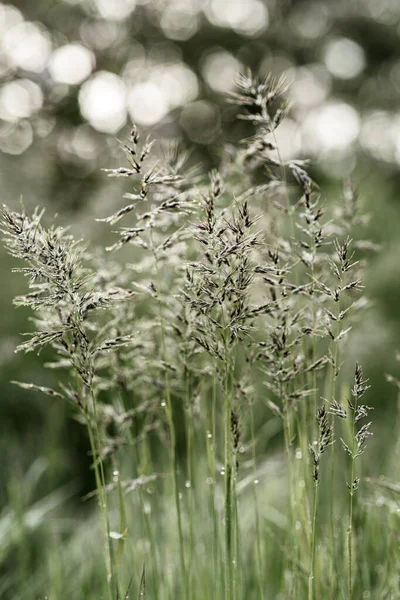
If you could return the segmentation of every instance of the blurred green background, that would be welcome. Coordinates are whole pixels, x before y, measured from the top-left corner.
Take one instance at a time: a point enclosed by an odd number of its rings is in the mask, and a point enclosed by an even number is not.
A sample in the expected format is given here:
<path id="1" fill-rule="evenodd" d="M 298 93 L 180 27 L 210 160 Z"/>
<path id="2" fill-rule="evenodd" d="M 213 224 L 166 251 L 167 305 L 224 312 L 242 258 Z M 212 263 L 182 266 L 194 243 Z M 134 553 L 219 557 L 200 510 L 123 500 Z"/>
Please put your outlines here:
<path id="1" fill-rule="evenodd" d="M 21 0 L 0 4 L 0 169 L 1 201 L 15 208 L 21 196 L 27 209 L 43 205 L 51 219 L 56 212 L 60 223 L 70 224 L 76 236 L 104 245 L 104 229 L 95 219 L 112 213 L 119 204 L 124 185 L 107 179 L 101 168 L 117 166 L 119 157 L 117 137 L 124 139 L 132 121 L 157 138 L 181 136 L 195 148 L 193 155 L 208 167 L 216 164 L 221 140 L 235 142 L 245 129 L 235 122 L 223 96 L 233 88 L 235 73 L 248 67 L 261 74 L 285 74 L 289 82 L 293 108 L 277 134 L 283 157 L 311 157 L 311 170 L 328 203 L 342 192 L 342 180 L 351 177 L 358 187 L 363 208 L 371 217 L 364 237 L 381 245 L 381 253 L 372 254 L 364 284 L 372 306 L 356 327 L 349 350 L 352 359 L 362 362 L 372 386 L 368 400 L 375 407 L 374 422 L 385 434 L 374 436 L 372 472 L 387 474 L 387 456 L 396 439 L 396 390 L 385 381 L 384 373 L 400 376 L 394 353 L 400 346 L 400 101 L 400 2 L 394 0 L 67 0 Z M 14 264 L 0 248 L 1 293 L 0 298 L 0 515 L 6 516 L 10 504 L 30 505 L 55 489 L 74 481 L 74 488 L 62 488 L 80 510 L 86 510 L 79 499 L 93 484 L 88 477 L 87 440 L 79 425 L 70 419 L 69 407 L 10 385 L 12 378 L 51 386 L 51 375 L 42 367 L 47 355 L 14 354 L 20 333 L 28 329 L 28 311 L 12 308 L 12 298 L 26 289 L 23 277 L 10 274 Z M 5 574 L 13 560 L 13 540 L 0 528 L 0 569 Z"/>

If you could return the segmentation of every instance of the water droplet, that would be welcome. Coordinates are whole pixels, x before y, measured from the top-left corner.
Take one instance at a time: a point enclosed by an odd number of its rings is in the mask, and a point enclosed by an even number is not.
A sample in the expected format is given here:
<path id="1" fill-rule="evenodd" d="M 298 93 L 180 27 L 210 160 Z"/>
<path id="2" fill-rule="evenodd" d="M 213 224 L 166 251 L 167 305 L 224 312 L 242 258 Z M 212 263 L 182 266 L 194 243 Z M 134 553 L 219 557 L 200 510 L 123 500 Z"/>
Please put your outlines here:
<path id="1" fill-rule="evenodd" d="M 223 467 L 220 472 L 220 473 L 223 477 L 225 474 L 225 470 Z"/>
<path id="2" fill-rule="evenodd" d="M 295 458 L 301 460 L 302 458 L 302 452 L 300 448 L 299 447 L 296 451 Z"/>
<path id="3" fill-rule="evenodd" d="M 305 480 L 300 480 L 299 483 L 299 487 L 304 488 L 305 488 L 306 482 L 305 484 Z"/>
<path id="4" fill-rule="evenodd" d="M 185 483 L 185 487 L 188 488 L 192 487 L 191 486 L 191 482 L 190 481 L 186 481 Z"/>
<path id="5" fill-rule="evenodd" d="M 182 497 L 182 493 L 179 493 L 179 500 L 181 500 L 183 496 Z"/>
<path id="6" fill-rule="evenodd" d="M 300 521 L 296 521 L 296 526 L 295 524 L 296 530 L 300 530 L 302 527 L 301 523 Z"/>
<path id="7" fill-rule="evenodd" d="M 255 478 L 254 483 L 256 486 L 259 482 L 259 480 L 257 479 L 256 480 Z"/>
<path id="8" fill-rule="evenodd" d="M 236 565 L 236 560 L 234 559 L 233 558 L 232 563 L 235 567 Z"/>
<path id="9" fill-rule="evenodd" d="M 212 434 L 209 432 L 207 435 L 207 436 L 210 440 L 212 438 Z"/>
<path id="10" fill-rule="evenodd" d="M 208 485 L 212 485 L 214 482 L 212 478 L 210 477 L 209 476 L 206 480 L 206 484 Z"/>
<path id="11" fill-rule="evenodd" d="M 116 477 L 120 476 L 119 475 L 119 471 L 118 470 L 114 470 L 113 472 L 113 476 Z"/>
<path id="12" fill-rule="evenodd" d="M 164 407 L 166 406 L 166 402 L 164 400 L 162 403 L 161 401 L 161 406 Z"/>

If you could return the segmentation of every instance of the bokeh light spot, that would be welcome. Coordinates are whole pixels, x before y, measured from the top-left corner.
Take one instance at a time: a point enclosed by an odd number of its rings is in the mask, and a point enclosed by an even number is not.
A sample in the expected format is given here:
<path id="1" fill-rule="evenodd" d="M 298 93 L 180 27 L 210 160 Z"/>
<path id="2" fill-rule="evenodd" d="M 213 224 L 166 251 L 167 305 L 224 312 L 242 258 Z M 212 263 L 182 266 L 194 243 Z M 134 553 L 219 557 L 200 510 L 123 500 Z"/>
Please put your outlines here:
<path id="1" fill-rule="evenodd" d="M 2 43 L 5 52 L 12 64 L 25 70 L 33 72 L 41 72 L 46 66 L 51 50 L 51 42 L 48 34 L 44 31 L 43 27 L 31 22 L 21 22 L 12 27 L 5 32 Z"/>
<path id="2" fill-rule="evenodd" d="M 28 79 L 19 79 L 8 83 L 3 86 L 0 91 L 0 116 L 3 120 L 10 121 L 16 121 L 22 118 L 26 118 L 31 117 L 33 113 L 39 110 L 43 104 L 43 94 L 41 88 L 35 83 Z"/>
<path id="3" fill-rule="evenodd" d="M 376 159 L 389 162 L 393 161 L 394 146 L 393 141 L 394 136 L 396 144 L 396 136 L 398 140 L 397 145 L 397 153 L 400 149 L 400 126 L 394 127 L 395 122 L 393 114 L 384 111 L 374 111 L 365 114 L 362 123 L 360 135 L 360 142 L 363 149 Z"/>
<path id="4" fill-rule="evenodd" d="M 160 25 L 167 38 L 179 41 L 185 41 L 190 39 L 197 31 L 199 27 L 199 15 L 197 11 L 192 9 L 191 3 L 185 4 L 172 4 L 167 5 L 163 13 L 160 21 Z"/>
<path id="5" fill-rule="evenodd" d="M 202 73 L 205 80 L 212 90 L 219 93 L 226 93 L 234 88 L 236 76 L 241 69 L 241 63 L 230 53 L 224 50 L 216 50 L 204 57 L 202 68 Z"/>
<path id="6" fill-rule="evenodd" d="M 365 67 L 366 62 L 364 50 L 359 44 L 347 38 L 341 38 L 330 41 L 325 48 L 324 57 L 325 64 L 329 71 L 336 77 L 343 79 L 350 79 L 359 75 Z"/>
<path id="7" fill-rule="evenodd" d="M 55 81 L 62 83 L 73 85 L 82 83 L 91 73 L 95 65 L 95 59 L 94 55 L 90 50 L 78 43 L 74 43 L 65 45 L 57 49 L 51 57 L 48 66 L 50 74 Z"/>
<path id="8" fill-rule="evenodd" d="M 230 28 L 244 35 L 251 36 L 257 35 L 266 29 L 268 25 L 268 13 L 266 5 L 259 0 L 211 0 L 205 11 L 206 15 L 210 22 L 216 26 Z"/>
<path id="9" fill-rule="evenodd" d="M 121 78 L 115 74 L 105 71 L 100 71 L 82 85 L 79 95 L 79 102 L 81 113 L 94 128 L 105 133 L 115 133 L 125 124 L 127 116 L 126 103 L 126 88 Z"/>
<path id="10" fill-rule="evenodd" d="M 0 3 L 0 24 L 1 44 L 2 42 L 4 33 L 6 32 L 14 26 L 24 21 L 23 17 L 21 13 L 17 8 L 10 5 Z"/>
<path id="11" fill-rule="evenodd" d="M 302 145 L 301 140 L 301 135 L 298 124 L 293 120 L 287 117 L 286 117 L 278 127 L 275 133 L 275 137 L 280 156 L 284 160 L 294 159 L 298 155 L 301 150 Z M 276 158 L 279 162 L 279 157 L 277 154 Z"/>
<path id="12" fill-rule="evenodd" d="M 121 34 L 121 30 L 123 24 L 116 22 L 100 19 L 83 21 L 80 27 L 80 35 L 82 40 L 86 45 L 95 50 L 104 50 L 113 45 Z M 132 40 L 132 46 L 134 43 Z"/>
<path id="13" fill-rule="evenodd" d="M 160 86 L 153 82 L 147 81 L 148 82 L 138 83 L 131 88 L 128 98 L 128 107 L 129 113 L 133 121 L 145 125 L 152 125 L 160 121 L 168 112 L 168 105 L 166 96 Z"/>
<path id="14" fill-rule="evenodd" d="M 129 16 L 134 10 L 136 6 L 136 0 L 94 0 L 97 9 L 100 15 L 105 19 L 115 20 L 118 21 L 123 20 Z"/>
<path id="15" fill-rule="evenodd" d="M 287 73 L 288 80 L 291 81 L 290 90 L 290 96 L 295 106 L 305 106 L 310 107 L 319 105 L 324 101 L 330 92 L 331 82 L 331 77 L 324 67 L 317 65 L 309 65 L 306 67 L 302 67 L 290 69 Z"/>
<path id="16" fill-rule="evenodd" d="M 79 166 L 82 162 L 93 161 L 98 156 L 99 150 L 97 135 L 87 124 L 74 128 L 65 128 L 58 140 L 58 151 L 60 156 L 64 162 L 74 163 Z"/>
<path id="17" fill-rule="evenodd" d="M 159 85 L 165 97 L 170 109 L 180 106 L 195 99 L 198 94 L 198 81 L 196 76 L 192 70 L 183 64 L 179 63 L 167 65 L 154 69 L 151 78 L 153 82 Z"/>
<path id="18" fill-rule="evenodd" d="M 33 134 L 32 127 L 28 121 L 23 120 L 13 124 L 1 124 L 0 129 L 0 150 L 5 153 L 13 155 L 20 155 L 28 149 L 32 143 L 33 139 Z"/>
<path id="19" fill-rule="evenodd" d="M 321 152 L 343 152 L 357 139 L 360 129 L 360 118 L 358 113 L 353 107 L 346 103 L 342 102 L 331 102 L 323 105 L 318 109 L 312 111 L 304 121 L 303 129 L 303 133 L 308 140 L 309 150 L 315 153 Z"/>

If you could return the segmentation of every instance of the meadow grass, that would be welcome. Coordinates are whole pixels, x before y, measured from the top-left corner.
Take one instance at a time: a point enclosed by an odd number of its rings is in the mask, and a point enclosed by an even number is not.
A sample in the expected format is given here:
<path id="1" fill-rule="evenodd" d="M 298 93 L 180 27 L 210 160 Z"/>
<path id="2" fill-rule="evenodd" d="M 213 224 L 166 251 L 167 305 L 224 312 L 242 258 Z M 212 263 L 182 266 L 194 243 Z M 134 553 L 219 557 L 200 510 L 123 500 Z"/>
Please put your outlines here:
<path id="1" fill-rule="evenodd" d="M 284 80 L 258 79 L 248 74 L 241 76 L 229 101 L 238 106 L 238 117 L 247 122 L 253 133 L 235 147 L 226 147 L 218 169 L 206 174 L 190 163 L 190 155 L 172 141 L 155 146 L 149 138 L 142 143 L 136 126 L 121 147 L 128 166 L 106 169 L 109 176 L 127 178 L 127 204 L 102 220 L 98 228 L 126 221 L 106 255 L 93 252 L 61 226 L 44 227 L 42 211 L 2 210 L 2 228 L 8 253 L 25 264 L 15 269 L 27 277 L 31 291 L 15 301 L 33 310 L 35 331 L 17 349 L 28 353 L 50 345 L 54 358 L 46 367 L 63 371 L 57 389 L 20 380 L 17 385 L 49 396 L 51 402 L 70 402 L 76 419 L 86 427 L 96 488 L 85 501 L 98 504 L 98 514 L 74 519 L 68 536 L 60 532 L 64 512 L 59 508 L 46 532 L 38 565 L 32 575 L 32 560 L 23 553 L 33 529 L 40 528 L 64 491 L 46 497 L 33 528 L 29 524 L 36 506 L 19 508 L 18 485 L 10 490 L 10 507 L 0 519 L 0 549 L 7 526 L 18 537 L 18 570 L 3 581 L 3 598 L 96 599 L 151 598 L 157 600 L 246 600 L 250 599 L 399 598 L 399 580 L 395 573 L 398 551 L 362 477 L 361 457 L 371 434 L 370 407 L 360 402 L 368 387 L 361 365 L 346 364 L 346 341 L 351 335 L 352 317 L 368 305 L 363 295 L 362 272 L 371 245 L 358 237 L 365 222 L 355 188 L 347 181 L 342 195 L 333 206 L 325 204 L 304 160 L 283 160 L 274 135 L 289 108 Z M 130 264 L 118 259 L 118 252 L 130 248 Z M 375 567 L 384 551 L 390 554 L 378 573 Z M 396 518 L 388 500 L 385 514 L 390 521 Z"/>

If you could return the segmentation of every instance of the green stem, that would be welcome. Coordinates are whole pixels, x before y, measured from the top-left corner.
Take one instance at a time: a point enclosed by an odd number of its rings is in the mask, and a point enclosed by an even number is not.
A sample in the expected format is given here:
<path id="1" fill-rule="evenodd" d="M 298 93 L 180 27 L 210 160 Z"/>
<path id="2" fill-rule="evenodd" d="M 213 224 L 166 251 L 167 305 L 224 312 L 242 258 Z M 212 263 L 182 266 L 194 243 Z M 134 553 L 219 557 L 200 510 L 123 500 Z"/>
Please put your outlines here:
<path id="1" fill-rule="evenodd" d="M 232 561 L 233 565 L 233 598 L 238 598 L 241 583 L 240 580 L 241 569 L 240 556 L 240 537 L 239 522 L 238 518 L 239 514 L 236 483 L 237 471 L 234 464 L 232 468 L 233 473 L 232 484 L 233 511 L 234 523 L 233 527 L 235 535 L 233 557 Z"/>
<path id="2" fill-rule="evenodd" d="M 187 581 L 188 597 L 192 599 L 193 593 L 193 576 L 192 551 L 194 544 L 194 533 L 193 524 L 194 520 L 193 493 L 193 473 L 192 464 L 193 442 L 193 429 L 191 403 L 190 392 L 190 383 L 189 374 L 186 370 L 186 383 L 185 387 L 186 391 L 186 408 L 185 413 L 187 448 L 187 461 L 188 495 L 188 510 L 189 532 L 189 555 L 187 565 Z"/>
<path id="3" fill-rule="evenodd" d="M 159 596 L 159 590 L 161 589 L 157 556 L 156 553 L 157 547 L 153 533 L 152 521 L 150 516 L 145 508 L 145 501 L 142 486 L 139 486 L 138 495 L 140 504 L 141 514 L 143 518 L 145 531 L 149 542 L 149 553 L 151 557 L 153 586 L 154 600 L 158 600 Z M 128 442 L 133 450 L 133 456 L 136 467 L 135 477 L 138 477 L 143 474 L 151 472 L 151 467 L 146 466 L 149 461 L 148 456 L 151 453 L 144 451 L 140 453 L 137 442 L 134 437 L 138 435 L 137 426 L 137 420 L 134 420 L 135 428 L 134 433 L 130 427 L 127 431 Z M 132 406 L 131 399 L 128 394 L 127 389 L 123 386 L 121 394 L 125 401 L 123 405 L 125 409 Z M 146 449 L 147 439 L 142 442 Z"/>
<path id="4" fill-rule="evenodd" d="M 308 450 L 307 444 L 305 439 L 305 435 L 307 432 L 307 425 L 305 421 L 306 413 L 305 415 L 305 410 L 301 410 L 301 415 L 297 414 L 296 418 L 297 434 L 299 442 L 299 446 L 302 456 L 301 460 L 302 468 L 301 475 L 306 483 L 311 474 L 305 458 L 307 456 Z M 299 509 L 298 513 L 304 532 L 305 540 L 307 545 L 310 543 L 312 532 L 310 523 L 311 519 L 308 500 L 307 485 L 305 487 L 298 490 L 298 501 Z M 296 558 L 300 560 L 299 553 Z M 298 464 L 296 460 L 295 465 Z"/>
<path id="5" fill-rule="evenodd" d="M 179 545 L 179 552 L 181 575 L 181 580 L 183 588 L 183 598 L 187 599 L 187 581 L 184 554 L 184 547 L 181 510 L 179 492 L 178 467 L 178 462 L 176 450 L 176 436 L 169 382 L 168 372 L 165 368 L 166 412 L 170 436 L 170 459 L 173 476 L 174 495 L 177 518 Z M 161 345 L 164 361 L 166 361 L 165 328 L 162 308 L 160 299 L 158 302 L 160 323 Z M 150 230 L 150 236 L 153 254 L 155 261 L 156 272 L 159 290 L 161 285 L 161 280 L 158 262 L 157 254 L 155 250 L 153 239 L 152 230 Z"/>
<path id="6" fill-rule="evenodd" d="M 290 221 L 291 233 L 293 241 L 296 239 L 294 222 L 290 200 L 286 175 L 285 164 L 282 158 L 276 136 L 275 134 L 275 130 L 272 130 L 272 135 L 276 148 L 278 159 L 280 166 L 282 180 L 284 187 L 286 206 L 288 213 Z"/>
<path id="7" fill-rule="evenodd" d="M 293 591 L 293 596 L 294 598 L 297 576 L 297 561 L 298 557 L 297 554 L 296 531 L 296 516 L 297 514 L 295 497 L 294 492 L 294 479 L 291 456 L 290 449 L 290 431 L 289 408 L 287 401 L 286 400 L 283 411 L 284 441 L 288 467 L 289 488 L 290 504 L 290 512 L 291 524 L 289 530 L 294 537 L 294 560 L 292 560 L 294 572 Z M 282 398 L 282 389 L 280 395 Z"/>
<path id="8" fill-rule="evenodd" d="M 209 497 L 209 509 L 211 518 L 212 538 L 213 575 L 214 586 L 211 590 L 210 597 L 215 597 L 219 598 L 220 586 L 219 560 L 218 531 L 218 527 L 217 514 L 215 506 L 215 477 L 216 473 L 215 466 L 216 422 L 215 424 L 216 406 L 216 375 L 214 371 L 212 385 L 212 397 L 211 414 L 209 418 L 209 431 L 206 432 L 206 442 L 210 483 L 208 495 Z"/>
<path id="9" fill-rule="evenodd" d="M 330 475 L 330 573 L 329 577 L 330 581 L 330 600 L 334 600 L 335 588 L 335 565 L 336 561 L 335 556 L 335 488 L 335 445 L 331 444 L 330 457 L 331 466 Z M 334 418 L 332 415 L 332 429 L 334 426 Z"/>
<path id="10" fill-rule="evenodd" d="M 260 529 L 259 510 L 258 503 L 257 486 L 258 482 L 257 477 L 256 450 L 255 443 L 255 438 L 254 417 L 253 406 L 251 403 L 250 407 L 252 452 L 253 466 L 253 474 L 254 478 L 253 483 L 253 497 L 256 531 L 256 544 L 257 566 L 258 571 L 257 576 L 259 587 L 259 596 L 260 600 L 264 600 L 263 570 L 262 567 L 261 538 Z"/>
<path id="11" fill-rule="evenodd" d="M 225 382 L 224 401 L 225 423 L 225 600 L 233 600 L 232 594 L 233 588 L 233 571 L 232 538 L 232 461 L 231 452 L 232 448 L 231 437 L 231 409 L 229 395 L 229 371 L 230 367 L 227 357 L 225 367 Z M 225 348 L 228 346 L 225 343 Z"/>
<path id="12" fill-rule="evenodd" d="M 102 482 L 102 477 L 104 478 L 104 470 L 102 476 L 100 475 L 99 463 L 102 464 L 101 457 L 96 446 L 90 416 L 86 408 L 84 411 L 89 439 L 92 454 L 99 508 L 104 522 L 104 528 L 105 546 L 107 549 L 107 558 L 106 562 L 107 568 L 107 574 L 108 592 L 110 600 L 114 599 L 113 589 L 114 571 L 112 558 L 113 554 L 110 536 L 110 529 L 106 497 L 106 492 Z"/>
<path id="13" fill-rule="evenodd" d="M 336 580 L 335 576 L 336 568 L 335 537 L 335 444 L 331 444 L 330 457 L 331 464 L 330 481 L 330 573 L 329 577 L 330 581 L 330 600 L 334 600 L 335 596 L 335 584 Z M 336 401 L 336 388 L 338 372 L 339 349 L 337 339 L 331 341 L 334 346 L 334 351 L 332 379 L 331 386 L 331 395 Z M 337 325 L 336 338 L 337 338 L 340 332 L 339 317 L 341 306 L 340 300 L 336 311 Z M 332 414 L 331 424 L 333 437 L 334 437 L 335 425 L 335 419 Z M 329 402 L 332 399 L 328 395 Z"/>
<path id="14" fill-rule="evenodd" d="M 355 455 L 354 457 L 355 449 L 355 418 L 357 406 L 356 403 L 352 412 L 352 446 L 351 467 L 350 490 L 349 518 L 348 537 L 348 600 L 351 600 L 352 596 L 353 589 L 352 582 L 352 536 L 353 514 L 353 499 L 354 493 L 353 484 L 355 477 Z"/>
<path id="15" fill-rule="evenodd" d="M 315 558 L 316 536 L 317 510 L 318 496 L 318 482 L 315 482 L 314 491 L 314 506 L 313 510 L 312 533 L 311 558 L 310 563 L 310 571 L 308 587 L 308 600 L 313 600 L 315 596 L 314 590 L 315 574 Z"/>

